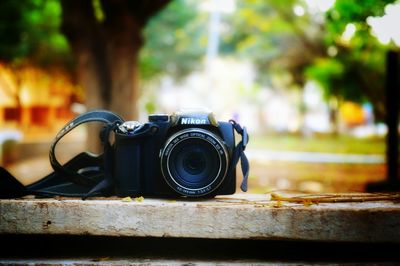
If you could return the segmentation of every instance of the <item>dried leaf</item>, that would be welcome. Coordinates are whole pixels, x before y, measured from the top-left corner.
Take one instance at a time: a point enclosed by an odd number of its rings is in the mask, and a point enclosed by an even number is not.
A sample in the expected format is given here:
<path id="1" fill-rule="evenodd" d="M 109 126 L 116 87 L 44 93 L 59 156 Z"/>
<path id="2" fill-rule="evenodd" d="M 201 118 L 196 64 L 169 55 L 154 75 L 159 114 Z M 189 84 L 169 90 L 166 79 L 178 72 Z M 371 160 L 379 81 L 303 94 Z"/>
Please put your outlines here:
<path id="1" fill-rule="evenodd" d="M 279 200 L 275 202 L 272 206 L 272 207 L 276 208 L 280 208 L 284 206 L 282 202 L 282 201 Z"/>
<path id="2" fill-rule="evenodd" d="M 305 199 L 304 201 L 303 199 L 303 205 L 307 207 L 308 207 L 314 204 L 318 204 L 318 202 L 313 202 L 313 201 L 309 199 Z"/>
<path id="3" fill-rule="evenodd" d="M 308 194 L 289 196 L 282 196 L 275 193 L 271 193 L 271 201 L 282 201 L 287 202 L 302 203 L 306 206 L 310 206 L 312 204 L 326 203 L 349 202 L 355 202 L 378 201 L 400 201 L 400 193 L 341 193 L 337 193 L 329 194 L 331 193 L 319 194 Z"/>
<path id="4" fill-rule="evenodd" d="M 128 197 L 123 198 L 122 201 L 123 202 L 132 202 L 132 198 L 128 196 Z"/>
<path id="5" fill-rule="evenodd" d="M 143 202 L 144 201 L 144 197 L 142 196 L 138 197 L 136 197 L 135 200 L 137 202 Z"/>
<path id="6" fill-rule="evenodd" d="M 102 258 L 98 258 L 91 260 L 95 262 L 108 261 L 112 258 L 109 257 L 100 257 Z"/>
<path id="7" fill-rule="evenodd" d="M 271 195 L 271 200 L 274 201 L 281 201 L 282 199 L 283 198 L 279 195 L 275 193 L 271 193 L 270 197 Z"/>

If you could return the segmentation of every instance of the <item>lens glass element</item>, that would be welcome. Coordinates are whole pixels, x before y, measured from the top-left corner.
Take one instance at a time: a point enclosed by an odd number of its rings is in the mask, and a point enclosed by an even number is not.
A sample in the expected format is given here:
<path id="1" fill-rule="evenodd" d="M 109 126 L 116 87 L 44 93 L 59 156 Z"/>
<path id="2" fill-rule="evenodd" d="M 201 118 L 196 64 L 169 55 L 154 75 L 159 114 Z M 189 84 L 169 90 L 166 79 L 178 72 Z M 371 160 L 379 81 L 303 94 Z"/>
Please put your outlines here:
<path id="1" fill-rule="evenodd" d="M 172 136 L 166 143 L 161 155 L 161 165 L 164 178 L 171 187 L 180 194 L 192 196 L 201 196 L 210 193 L 218 187 L 225 177 L 227 170 L 228 162 L 227 151 L 219 137 L 211 132 L 201 129 L 191 129 L 181 131 Z"/>
<path id="2" fill-rule="evenodd" d="M 169 163 L 170 171 L 176 182 L 177 182 L 188 188 L 194 189 L 206 186 L 217 176 L 219 169 L 219 157 L 217 152 L 209 142 L 199 139 L 187 139 L 176 145 L 171 153 Z"/>

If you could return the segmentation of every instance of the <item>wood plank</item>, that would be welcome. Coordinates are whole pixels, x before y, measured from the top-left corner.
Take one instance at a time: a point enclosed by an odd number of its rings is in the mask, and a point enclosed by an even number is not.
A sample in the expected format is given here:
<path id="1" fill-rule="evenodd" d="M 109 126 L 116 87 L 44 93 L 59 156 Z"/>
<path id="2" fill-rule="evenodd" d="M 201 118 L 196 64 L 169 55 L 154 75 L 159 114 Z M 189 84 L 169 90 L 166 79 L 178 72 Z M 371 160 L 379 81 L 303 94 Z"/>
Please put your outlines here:
<path id="1" fill-rule="evenodd" d="M 0 234 L 58 234 L 148 237 L 208 238 L 211 239 L 252 239 L 285 240 L 337 241 L 370 243 L 375 242 L 400 243 L 400 203 L 385 201 L 351 202 L 310 204 L 270 201 L 268 195 L 251 195 L 239 194 L 234 196 L 205 200 L 172 200 L 154 199 L 134 200 L 126 202 L 119 198 L 106 198 L 85 200 L 67 198 L 49 199 L 18 199 L 0 200 Z"/>

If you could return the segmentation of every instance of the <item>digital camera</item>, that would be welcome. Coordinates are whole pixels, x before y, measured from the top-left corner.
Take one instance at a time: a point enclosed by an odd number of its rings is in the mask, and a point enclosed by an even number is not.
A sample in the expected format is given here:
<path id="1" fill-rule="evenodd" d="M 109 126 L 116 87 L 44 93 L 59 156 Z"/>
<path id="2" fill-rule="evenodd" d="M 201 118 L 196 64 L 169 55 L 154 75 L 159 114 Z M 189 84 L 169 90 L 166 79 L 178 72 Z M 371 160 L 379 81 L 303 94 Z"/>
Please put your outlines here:
<path id="1" fill-rule="evenodd" d="M 171 115 L 150 115 L 147 123 L 141 123 L 134 121 L 127 121 L 118 126 L 115 131 L 114 156 L 114 179 L 116 183 L 116 194 L 120 196 L 145 195 L 168 197 L 184 196 L 191 197 L 210 197 L 235 193 L 236 185 L 236 165 L 238 157 L 234 163 L 233 157 L 235 153 L 235 124 L 231 122 L 216 121 L 212 113 L 204 112 L 178 112 Z"/>

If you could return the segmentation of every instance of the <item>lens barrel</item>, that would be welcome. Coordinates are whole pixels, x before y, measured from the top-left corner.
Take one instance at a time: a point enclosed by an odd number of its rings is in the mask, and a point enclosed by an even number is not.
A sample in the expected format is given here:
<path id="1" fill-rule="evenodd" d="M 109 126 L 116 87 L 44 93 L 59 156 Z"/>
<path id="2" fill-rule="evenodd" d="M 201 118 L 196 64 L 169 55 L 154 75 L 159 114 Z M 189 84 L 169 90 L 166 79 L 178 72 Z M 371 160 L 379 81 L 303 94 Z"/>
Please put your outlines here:
<path id="1" fill-rule="evenodd" d="M 229 164 L 227 150 L 223 141 L 214 133 L 204 129 L 198 128 L 188 128 L 180 131 L 171 136 L 166 142 L 160 154 L 161 158 L 161 168 L 163 176 L 168 185 L 179 194 L 187 196 L 196 197 L 204 196 L 211 193 L 219 187 L 223 181 L 227 173 Z"/>

